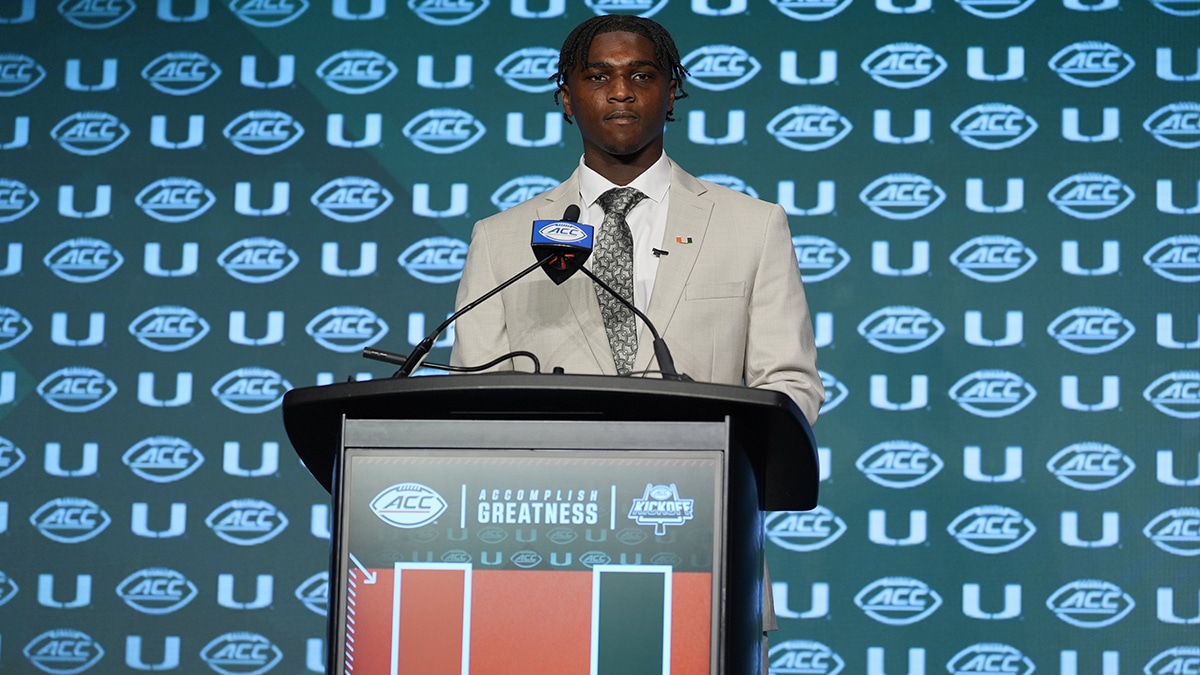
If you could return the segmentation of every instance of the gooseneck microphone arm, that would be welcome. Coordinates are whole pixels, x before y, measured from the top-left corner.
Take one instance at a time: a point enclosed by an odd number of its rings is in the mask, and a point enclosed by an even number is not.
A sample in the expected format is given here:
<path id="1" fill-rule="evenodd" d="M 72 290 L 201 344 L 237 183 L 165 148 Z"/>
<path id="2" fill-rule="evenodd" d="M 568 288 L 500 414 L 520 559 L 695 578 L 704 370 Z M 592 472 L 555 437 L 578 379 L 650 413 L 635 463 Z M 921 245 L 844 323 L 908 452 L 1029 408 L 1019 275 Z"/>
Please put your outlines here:
<path id="1" fill-rule="evenodd" d="M 676 370 L 671 353 L 665 342 L 661 337 L 648 317 L 628 300 L 614 290 L 586 267 L 580 266 L 578 269 L 609 294 L 633 312 L 650 330 L 653 337 L 653 347 L 656 359 L 663 379 L 672 380 L 690 380 L 689 377 L 680 375 Z"/>

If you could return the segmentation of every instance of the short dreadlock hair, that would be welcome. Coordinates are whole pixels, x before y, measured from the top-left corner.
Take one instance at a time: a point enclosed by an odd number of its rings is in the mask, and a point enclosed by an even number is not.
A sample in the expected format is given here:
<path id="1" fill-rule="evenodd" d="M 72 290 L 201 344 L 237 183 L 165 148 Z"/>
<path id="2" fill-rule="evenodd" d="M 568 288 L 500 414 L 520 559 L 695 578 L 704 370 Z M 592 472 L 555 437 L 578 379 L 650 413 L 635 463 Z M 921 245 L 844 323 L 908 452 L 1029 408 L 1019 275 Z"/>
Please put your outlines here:
<path id="1" fill-rule="evenodd" d="M 595 16 L 581 23 L 567 36 L 561 48 L 557 72 L 549 78 L 558 85 L 554 93 L 555 104 L 559 104 L 561 88 L 565 87 L 568 75 L 572 70 L 585 64 L 593 39 L 598 35 L 613 32 L 627 32 L 643 36 L 653 44 L 656 59 L 675 82 L 675 100 L 688 97 L 683 87 L 683 81 L 690 75 L 681 62 L 677 47 L 669 32 L 657 22 L 639 16 L 614 14 Z M 574 123 L 564 110 L 563 117 L 569 123 Z M 669 111 L 665 121 L 675 121 Z"/>

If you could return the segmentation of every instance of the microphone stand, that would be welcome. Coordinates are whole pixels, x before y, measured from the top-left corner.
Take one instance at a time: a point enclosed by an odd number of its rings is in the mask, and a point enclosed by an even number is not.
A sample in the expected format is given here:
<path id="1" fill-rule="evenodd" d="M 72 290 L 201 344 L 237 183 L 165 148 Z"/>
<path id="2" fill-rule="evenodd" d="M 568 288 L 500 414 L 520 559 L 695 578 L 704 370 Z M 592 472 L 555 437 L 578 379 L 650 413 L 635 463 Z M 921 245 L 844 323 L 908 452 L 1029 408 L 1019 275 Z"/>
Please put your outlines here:
<path id="1" fill-rule="evenodd" d="M 633 312 L 648 328 L 651 332 L 653 337 L 653 348 L 663 379 L 668 380 L 684 381 L 692 379 L 679 374 L 676 370 L 671 353 L 665 342 L 661 337 L 650 320 L 628 300 L 619 294 L 587 268 L 580 265 L 577 269 L 585 274 L 595 283 Z"/>

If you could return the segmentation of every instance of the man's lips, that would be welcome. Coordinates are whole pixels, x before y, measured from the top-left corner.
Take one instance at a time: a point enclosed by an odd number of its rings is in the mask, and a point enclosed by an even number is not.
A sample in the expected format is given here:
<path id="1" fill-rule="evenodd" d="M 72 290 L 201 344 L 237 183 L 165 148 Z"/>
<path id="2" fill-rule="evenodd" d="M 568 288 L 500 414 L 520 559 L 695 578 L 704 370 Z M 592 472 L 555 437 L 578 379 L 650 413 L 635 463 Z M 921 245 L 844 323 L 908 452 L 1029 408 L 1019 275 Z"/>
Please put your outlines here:
<path id="1" fill-rule="evenodd" d="M 635 113 L 628 111 L 616 111 L 611 113 L 605 117 L 605 121 L 611 121 L 620 123 L 623 122 L 630 122 L 635 121 L 639 118 Z"/>

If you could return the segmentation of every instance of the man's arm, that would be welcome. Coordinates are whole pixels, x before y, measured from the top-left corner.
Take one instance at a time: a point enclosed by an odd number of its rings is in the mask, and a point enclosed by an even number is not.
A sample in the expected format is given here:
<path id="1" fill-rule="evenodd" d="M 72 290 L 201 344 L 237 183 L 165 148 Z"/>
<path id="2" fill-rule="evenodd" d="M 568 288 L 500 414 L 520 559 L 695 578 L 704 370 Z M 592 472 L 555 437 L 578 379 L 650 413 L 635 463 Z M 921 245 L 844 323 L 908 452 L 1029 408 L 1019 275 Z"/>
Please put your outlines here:
<path id="1" fill-rule="evenodd" d="M 510 351 L 505 316 L 504 300 L 501 293 L 492 297 L 458 319 L 455 324 L 455 337 L 450 360 L 452 365 L 467 366 L 480 365 Z M 499 285 L 503 280 L 497 279 L 490 257 L 487 230 L 482 221 L 475 224 L 455 302 L 456 309 L 463 307 Z M 511 359 L 498 364 L 493 370 L 512 370 L 513 366 Z"/>

